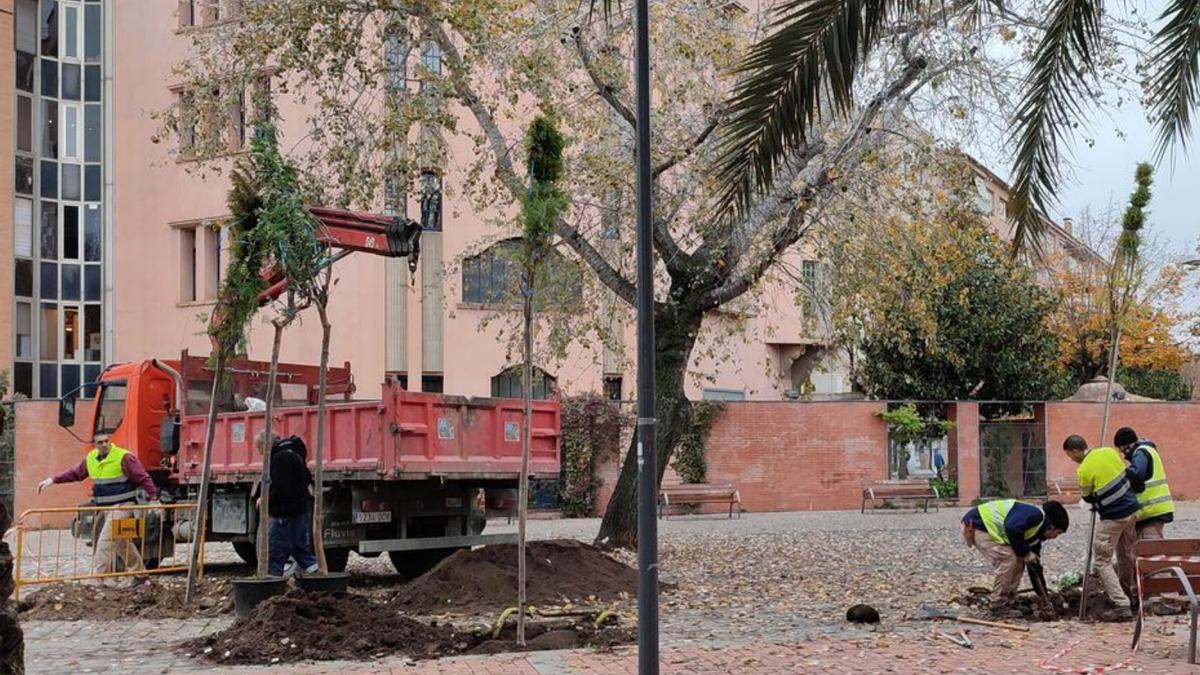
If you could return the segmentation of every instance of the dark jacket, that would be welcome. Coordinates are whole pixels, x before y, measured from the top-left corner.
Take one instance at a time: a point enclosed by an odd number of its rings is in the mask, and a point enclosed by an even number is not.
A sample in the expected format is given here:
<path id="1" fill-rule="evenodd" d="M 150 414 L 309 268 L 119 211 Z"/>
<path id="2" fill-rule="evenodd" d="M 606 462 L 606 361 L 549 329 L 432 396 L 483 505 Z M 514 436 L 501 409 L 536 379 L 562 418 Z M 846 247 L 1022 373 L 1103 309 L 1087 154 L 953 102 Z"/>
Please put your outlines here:
<path id="1" fill-rule="evenodd" d="M 299 443 L 300 448 L 293 449 L 298 438 L 290 437 L 276 442 L 272 448 L 268 508 L 269 515 L 273 518 L 289 518 L 303 515 L 309 512 L 310 497 L 308 487 L 313 484 L 313 477 L 298 449 L 303 448 L 303 442 Z"/>
<path id="2" fill-rule="evenodd" d="M 1045 532 L 1050 529 L 1051 525 L 1039 508 L 1022 502 L 1017 502 L 1005 517 L 1004 527 L 1009 541 L 1009 545 L 1017 556 L 1022 558 L 1031 551 L 1040 554 L 1040 545 Z M 982 536 L 987 536 L 987 531 L 977 507 L 971 507 L 963 517 L 962 522 L 970 524 L 975 529 L 982 532 Z M 1040 523 L 1042 523 L 1037 533 L 1032 541 L 1026 541 L 1024 537 L 1025 531 Z"/>
<path id="3" fill-rule="evenodd" d="M 1139 439 L 1126 453 L 1126 458 L 1130 461 L 1131 465 L 1126 472 L 1134 492 L 1139 493 L 1145 489 L 1145 483 L 1151 480 L 1154 472 L 1153 457 L 1146 451 L 1147 446 L 1157 449 L 1153 442 L 1147 439 Z M 1168 513 L 1138 521 L 1138 527 L 1141 528 L 1151 524 L 1173 522 L 1173 513 Z"/>

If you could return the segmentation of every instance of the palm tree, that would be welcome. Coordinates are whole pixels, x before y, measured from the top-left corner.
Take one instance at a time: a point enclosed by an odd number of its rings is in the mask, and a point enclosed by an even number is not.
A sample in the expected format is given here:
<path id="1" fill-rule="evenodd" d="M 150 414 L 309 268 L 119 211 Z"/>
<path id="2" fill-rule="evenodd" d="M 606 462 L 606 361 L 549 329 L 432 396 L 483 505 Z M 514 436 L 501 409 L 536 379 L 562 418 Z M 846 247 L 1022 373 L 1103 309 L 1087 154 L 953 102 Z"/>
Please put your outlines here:
<path id="1" fill-rule="evenodd" d="M 775 10 L 770 33 L 751 48 L 739 66 L 740 81 L 729 102 L 729 117 L 715 169 L 720 186 L 719 201 L 727 213 L 746 210 L 754 195 L 768 190 L 788 152 L 800 145 L 824 117 L 842 115 L 853 107 L 853 83 L 866 59 L 883 40 L 887 29 L 919 13 L 929 14 L 929 4 L 914 0 L 787 0 Z M 1054 204 L 1061 177 L 1061 151 L 1068 143 L 1072 126 L 1085 115 L 1086 81 L 1097 73 L 1097 60 L 1102 48 L 1103 5 L 1099 0 L 1056 0 L 1045 19 L 1045 32 L 1033 55 L 1023 94 L 1010 122 L 1016 148 L 1008 216 L 1016 224 L 1014 250 L 1030 245 L 1037 249 L 1045 223 L 1040 216 Z M 1160 27 L 1152 39 L 1146 85 L 1146 103 L 1157 134 L 1156 154 L 1159 160 L 1176 146 L 1184 147 L 1191 132 L 1192 114 L 1200 104 L 1200 0 L 1174 0 L 1159 18 Z M 1000 0 L 969 0 L 977 13 L 1005 11 Z"/>

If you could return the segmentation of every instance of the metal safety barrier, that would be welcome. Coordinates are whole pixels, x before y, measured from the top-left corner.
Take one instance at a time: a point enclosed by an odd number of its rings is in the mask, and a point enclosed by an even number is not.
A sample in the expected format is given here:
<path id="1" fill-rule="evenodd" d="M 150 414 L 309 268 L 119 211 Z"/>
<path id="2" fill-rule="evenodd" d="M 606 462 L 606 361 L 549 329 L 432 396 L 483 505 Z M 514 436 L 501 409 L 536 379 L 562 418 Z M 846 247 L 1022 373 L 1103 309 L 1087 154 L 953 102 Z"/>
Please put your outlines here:
<path id="1" fill-rule="evenodd" d="M 196 506 L 193 502 L 168 504 L 131 504 L 30 509 L 21 514 L 15 526 L 15 596 L 18 601 L 23 586 L 73 581 L 98 580 L 187 571 L 193 546 L 200 546 L 198 574 L 203 577 L 203 532 L 194 543 L 192 522 Z M 72 517 L 69 528 L 60 527 L 65 515 Z"/>

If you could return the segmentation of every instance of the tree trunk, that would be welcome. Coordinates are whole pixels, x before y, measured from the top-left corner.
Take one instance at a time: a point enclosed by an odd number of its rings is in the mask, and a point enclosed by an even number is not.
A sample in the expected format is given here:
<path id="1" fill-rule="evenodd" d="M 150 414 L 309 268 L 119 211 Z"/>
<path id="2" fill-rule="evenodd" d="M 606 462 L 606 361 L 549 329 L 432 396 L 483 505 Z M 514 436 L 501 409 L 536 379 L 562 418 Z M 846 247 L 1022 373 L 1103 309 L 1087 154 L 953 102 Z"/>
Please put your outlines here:
<path id="1" fill-rule="evenodd" d="M 522 439 L 518 499 L 518 608 L 517 645 L 525 646 L 527 570 L 526 559 L 526 525 L 527 521 L 529 468 L 531 437 L 531 411 L 533 364 L 533 275 L 532 271 L 526 271 L 523 305 L 524 312 L 524 359 L 522 384 L 523 412 Z"/>
<path id="2" fill-rule="evenodd" d="M 262 462 L 258 508 L 258 525 L 256 541 L 257 568 L 256 577 L 265 578 L 269 570 L 269 511 L 270 467 L 273 444 L 273 404 L 282 334 L 286 324 L 274 323 L 273 345 L 269 369 L 264 428 L 264 446 L 261 450 Z"/>
<path id="3" fill-rule="evenodd" d="M 684 310 L 673 303 L 655 306 L 655 346 L 657 358 L 655 367 L 657 416 L 656 433 L 657 483 L 660 484 L 671 456 L 691 418 L 692 407 L 685 394 L 686 371 L 703 317 L 702 313 Z M 615 489 L 608 503 L 595 543 L 599 546 L 635 548 L 637 544 L 637 515 L 638 493 L 637 440 L 636 432 L 630 442 Z"/>
<path id="4" fill-rule="evenodd" d="M 326 299 L 322 298 L 315 301 L 322 326 L 322 341 L 318 383 L 318 398 L 315 461 L 315 483 L 314 506 L 312 522 L 314 551 L 318 562 L 319 574 L 323 576 L 328 574 L 323 537 L 323 485 L 324 471 L 323 467 L 325 438 L 326 398 L 326 390 L 331 328 L 327 315 Z"/>
<path id="5" fill-rule="evenodd" d="M 210 408 L 206 425 L 206 436 L 202 464 L 202 472 L 197 503 L 193 518 L 192 546 L 185 592 L 185 603 L 190 603 L 193 598 L 203 533 L 206 527 L 207 501 L 210 481 L 212 450 L 217 413 L 219 385 L 224 372 L 225 365 L 219 353 L 216 358 L 213 383 L 210 398 Z"/>

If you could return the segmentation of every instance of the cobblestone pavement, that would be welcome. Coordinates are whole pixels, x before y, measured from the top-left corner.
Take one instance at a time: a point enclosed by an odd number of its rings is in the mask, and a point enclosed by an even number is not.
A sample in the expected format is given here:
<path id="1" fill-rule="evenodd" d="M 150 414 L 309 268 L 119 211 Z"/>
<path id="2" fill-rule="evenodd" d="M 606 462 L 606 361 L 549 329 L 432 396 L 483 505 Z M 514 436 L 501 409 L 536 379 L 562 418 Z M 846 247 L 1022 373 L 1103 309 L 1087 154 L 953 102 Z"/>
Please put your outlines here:
<path id="1" fill-rule="evenodd" d="M 831 512 L 745 515 L 740 521 L 707 516 L 674 519 L 661 523 L 663 581 L 679 583 L 679 589 L 663 594 L 662 669 L 664 673 L 1030 673 L 1118 664 L 1128 659 L 1132 624 L 1081 624 L 1071 621 L 1032 625 L 1028 633 L 971 626 L 972 651 L 930 637 L 931 623 L 908 618 L 921 605 L 951 607 L 947 601 L 966 585 L 989 582 L 987 563 L 963 548 L 955 527 L 963 509 L 954 507 L 935 514 Z M 170 648 L 181 640 L 219 630 L 231 620 L 221 620 L 106 622 L 26 622 L 27 658 L 30 673 L 120 672 L 131 675 L 216 669 Z M 625 648 L 608 652 L 576 651 L 457 658 L 415 663 L 399 658 L 353 663 L 338 662 L 219 670 L 286 673 L 396 672 L 413 673 L 636 673 L 636 651 Z M 1187 624 L 1181 617 L 1151 618 L 1141 651 L 1128 663 L 1130 672 L 1200 673 L 1186 663 Z M 1071 509 L 1075 524 L 1067 535 L 1047 546 L 1044 557 L 1051 574 L 1081 568 L 1087 528 L 1086 513 Z M 587 540 L 596 530 L 597 520 L 531 521 L 531 535 L 536 538 L 571 537 Z M 884 613 L 884 623 L 877 629 L 855 629 L 840 618 L 846 606 L 861 600 L 872 601 Z M 1200 504 L 1181 504 L 1168 536 L 1200 537 Z M 386 557 L 371 559 L 352 557 L 350 570 L 358 575 L 392 574 Z M 229 560 L 228 545 L 213 545 L 210 560 Z M 1066 647 L 1072 650 L 1051 664 L 1045 661 Z M 506 531 L 512 526 L 492 523 L 488 531 Z"/>

